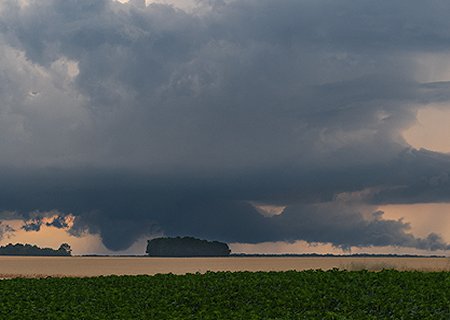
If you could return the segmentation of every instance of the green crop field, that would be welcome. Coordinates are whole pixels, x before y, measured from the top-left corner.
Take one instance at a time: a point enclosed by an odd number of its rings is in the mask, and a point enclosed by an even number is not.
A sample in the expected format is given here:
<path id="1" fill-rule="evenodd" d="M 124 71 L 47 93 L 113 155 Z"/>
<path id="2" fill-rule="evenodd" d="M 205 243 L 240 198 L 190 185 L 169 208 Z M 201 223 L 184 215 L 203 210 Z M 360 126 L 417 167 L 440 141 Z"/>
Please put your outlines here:
<path id="1" fill-rule="evenodd" d="M 353 272 L 332 270 L 327 272 L 321 271 L 252 273 L 248 272 L 229 272 L 185 275 L 127 276 L 113 276 L 90 278 L 13 279 L 0 281 L 0 319 L 199 319 L 422 319 L 450 319 L 450 273 L 442 272 L 437 273 L 388 271 L 374 272 L 361 271 Z"/>

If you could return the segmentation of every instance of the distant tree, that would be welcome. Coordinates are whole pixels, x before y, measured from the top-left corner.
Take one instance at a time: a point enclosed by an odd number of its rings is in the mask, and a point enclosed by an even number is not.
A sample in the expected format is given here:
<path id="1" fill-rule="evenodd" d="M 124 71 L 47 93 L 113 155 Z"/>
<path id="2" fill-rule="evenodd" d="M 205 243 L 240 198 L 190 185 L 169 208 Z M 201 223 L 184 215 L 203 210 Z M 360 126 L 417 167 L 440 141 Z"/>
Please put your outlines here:
<path id="1" fill-rule="evenodd" d="M 65 243 L 63 243 L 58 249 L 57 251 L 61 253 L 61 255 L 66 256 L 70 256 L 72 252 L 72 250 L 69 244 Z"/>
<path id="2" fill-rule="evenodd" d="M 223 242 L 202 240 L 191 237 L 177 237 L 175 238 L 156 238 L 148 241 L 146 252 L 149 256 L 162 257 L 207 257 L 228 256 L 231 252 L 227 244 Z"/>

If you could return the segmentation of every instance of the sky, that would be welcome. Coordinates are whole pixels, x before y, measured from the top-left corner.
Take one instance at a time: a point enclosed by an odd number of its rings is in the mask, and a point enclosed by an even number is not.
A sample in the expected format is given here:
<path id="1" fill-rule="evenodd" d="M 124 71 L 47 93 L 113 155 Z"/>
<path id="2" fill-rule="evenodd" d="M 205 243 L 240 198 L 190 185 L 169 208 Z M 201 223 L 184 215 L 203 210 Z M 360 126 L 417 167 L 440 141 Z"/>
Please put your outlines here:
<path id="1" fill-rule="evenodd" d="M 347 252 L 447 254 L 450 246 L 450 29 L 448 1 L 288 0 L 166 0 L 162 1 L 64 0 L 4 0 L 0 2 L 0 196 L 0 243 L 25 242 L 54 247 L 68 241 L 76 253 L 144 253 L 147 239 L 160 236 L 190 236 L 229 242 L 234 252 L 264 253 Z"/>

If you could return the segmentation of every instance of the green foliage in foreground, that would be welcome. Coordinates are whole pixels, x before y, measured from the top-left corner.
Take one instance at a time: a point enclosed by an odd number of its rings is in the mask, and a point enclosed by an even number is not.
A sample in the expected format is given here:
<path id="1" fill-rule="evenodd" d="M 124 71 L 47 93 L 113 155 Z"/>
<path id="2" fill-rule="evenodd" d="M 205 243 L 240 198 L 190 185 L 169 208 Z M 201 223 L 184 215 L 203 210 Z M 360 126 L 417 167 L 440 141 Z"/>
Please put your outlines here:
<path id="1" fill-rule="evenodd" d="M 399 272 L 395 271 L 369 272 L 365 271 L 351 272 L 333 270 L 326 272 L 321 271 L 253 273 L 248 272 L 193 274 L 181 276 L 171 275 L 143 276 L 113 276 L 93 278 L 70 278 L 16 279 L 0 281 L 0 319 L 192 319 L 414 319 L 450 319 L 450 273 Z"/>

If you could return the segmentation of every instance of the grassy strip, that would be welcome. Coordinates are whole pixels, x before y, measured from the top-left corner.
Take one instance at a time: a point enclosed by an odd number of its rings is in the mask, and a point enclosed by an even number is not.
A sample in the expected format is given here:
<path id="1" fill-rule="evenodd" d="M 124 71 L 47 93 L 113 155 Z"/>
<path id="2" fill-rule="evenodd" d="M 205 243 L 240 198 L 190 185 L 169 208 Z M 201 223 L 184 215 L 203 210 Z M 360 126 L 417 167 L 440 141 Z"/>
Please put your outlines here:
<path id="1" fill-rule="evenodd" d="M 129 276 L 114 276 L 91 278 L 12 279 L 0 281 L 0 319 L 208 319 L 450 319 L 450 272 L 427 273 L 417 272 L 401 272 L 389 270 L 378 272 L 357 271 L 353 272 L 332 270 L 295 272 L 227 272 L 183 275 Z"/>

